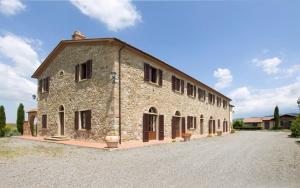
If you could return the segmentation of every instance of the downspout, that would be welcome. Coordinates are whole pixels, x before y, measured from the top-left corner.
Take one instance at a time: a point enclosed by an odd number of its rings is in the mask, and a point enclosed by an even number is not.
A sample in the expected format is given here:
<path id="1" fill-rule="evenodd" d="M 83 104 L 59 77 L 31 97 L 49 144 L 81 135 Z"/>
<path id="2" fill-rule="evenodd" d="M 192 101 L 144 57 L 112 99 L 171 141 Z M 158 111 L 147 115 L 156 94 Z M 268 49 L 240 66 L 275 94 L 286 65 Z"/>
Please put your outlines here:
<path id="1" fill-rule="evenodd" d="M 121 101 L 122 103 L 121 98 L 121 54 L 122 50 L 126 47 L 124 46 L 122 46 L 119 50 L 118 56 L 119 70 L 119 74 L 118 72 L 119 76 L 119 144 L 121 144 L 121 127 L 122 129 L 121 124 L 122 120 L 121 115 Z"/>

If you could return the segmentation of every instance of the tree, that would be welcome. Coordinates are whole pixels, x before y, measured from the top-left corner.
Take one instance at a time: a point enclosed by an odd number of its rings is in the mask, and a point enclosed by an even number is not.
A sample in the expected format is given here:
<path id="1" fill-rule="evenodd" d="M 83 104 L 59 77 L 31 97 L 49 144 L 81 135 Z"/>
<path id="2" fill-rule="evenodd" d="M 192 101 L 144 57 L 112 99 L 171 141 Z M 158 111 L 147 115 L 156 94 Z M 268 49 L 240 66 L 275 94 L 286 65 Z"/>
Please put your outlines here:
<path id="1" fill-rule="evenodd" d="M 17 120 L 16 125 L 17 123 L 17 127 L 18 133 L 19 131 L 22 135 L 23 133 L 23 127 L 25 116 L 24 107 L 22 103 L 20 103 L 17 111 Z"/>
<path id="2" fill-rule="evenodd" d="M 279 110 L 278 106 L 276 106 L 274 112 L 274 119 L 275 123 L 273 128 L 275 129 L 279 129 L 280 118 L 279 114 Z"/>
<path id="3" fill-rule="evenodd" d="M 290 130 L 291 128 L 291 136 L 294 137 L 300 136 L 300 113 L 294 121 L 293 121 Z"/>
<path id="4" fill-rule="evenodd" d="M 233 128 L 236 129 L 242 128 L 244 123 L 243 122 L 241 119 L 237 119 L 239 120 L 235 120 L 233 123 Z"/>
<path id="5" fill-rule="evenodd" d="M 1 105 L 0 108 L 0 137 L 3 137 L 5 134 L 5 129 L 4 131 L 6 124 L 6 118 L 4 106 Z"/>

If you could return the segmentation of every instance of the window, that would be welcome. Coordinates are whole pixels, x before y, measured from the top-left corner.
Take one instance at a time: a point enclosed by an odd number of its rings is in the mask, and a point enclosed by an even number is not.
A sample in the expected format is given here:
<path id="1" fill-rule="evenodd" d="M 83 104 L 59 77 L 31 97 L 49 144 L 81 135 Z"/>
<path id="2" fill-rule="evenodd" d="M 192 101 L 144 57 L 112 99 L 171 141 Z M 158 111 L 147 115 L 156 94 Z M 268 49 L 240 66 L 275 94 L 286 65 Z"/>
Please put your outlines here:
<path id="1" fill-rule="evenodd" d="M 187 83 L 187 95 L 189 96 L 196 97 L 196 86 L 189 83 Z"/>
<path id="2" fill-rule="evenodd" d="M 220 107 L 221 105 L 221 97 L 217 97 L 217 106 Z"/>
<path id="3" fill-rule="evenodd" d="M 75 81 L 77 82 L 83 80 L 90 79 L 92 76 L 92 60 L 89 60 L 81 64 L 76 65 L 75 70 Z"/>
<path id="4" fill-rule="evenodd" d="M 91 128 L 91 110 L 87 110 L 85 111 L 79 111 L 75 112 L 75 130 L 90 130 Z"/>
<path id="5" fill-rule="evenodd" d="M 187 125 L 188 129 L 196 129 L 196 117 L 190 116 L 188 116 L 187 119 Z"/>
<path id="6" fill-rule="evenodd" d="M 49 77 L 39 80 L 39 84 L 38 89 L 39 87 L 39 92 L 44 93 L 44 92 L 48 92 L 49 90 Z"/>
<path id="7" fill-rule="evenodd" d="M 149 65 L 150 64 L 144 63 L 144 81 L 151 82 L 149 83 L 159 84 L 157 85 L 162 86 L 162 83 L 163 71 L 154 67 Z"/>
<path id="8" fill-rule="evenodd" d="M 214 95 L 210 93 L 209 94 L 208 96 L 209 104 L 215 104 L 215 95 Z"/>
<path id="9" fill-rule="evenodd" d="M 42 116 L 42 128 L 46 129 L 47 127 L 47 115 L 45 114 L 43 115 Z"/>
<path id="10" fill-rule="evenodd" d="M 202 135 L 204 131 L 203 129 L 204 125 L 204 119 L 202 114 L 200 117 L 200 134 Z"/>
<path id="11" fill-rule="evenodd" d="M 204 90 L 200 88 L 198 88 L 198 99 L 202 101 L 205 101 L 206 95 L 206 94 L 205 90 Z"/>
<path id="12" fill-rule="evenodd" d="M 173 75 L 172 78 L 172 90 L 174 91 L 181 92 L 183 95 L 184 91 L 184 80 L 182 80 Z"/>
<path id="13" fill-rule="evenodd" d="M 226 109 L 228 104 L 226 100 L 223 100 L 223 108 Z"/>

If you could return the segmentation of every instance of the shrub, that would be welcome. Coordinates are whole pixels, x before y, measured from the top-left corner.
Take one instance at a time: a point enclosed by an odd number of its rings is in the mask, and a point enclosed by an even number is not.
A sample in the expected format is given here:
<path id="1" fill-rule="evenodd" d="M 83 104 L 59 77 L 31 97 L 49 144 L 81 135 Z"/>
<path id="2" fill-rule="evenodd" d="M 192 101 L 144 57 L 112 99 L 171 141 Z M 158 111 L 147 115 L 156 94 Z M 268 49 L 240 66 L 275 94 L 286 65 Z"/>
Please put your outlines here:
<path id="1" fill-rule="evenodd" d="M 295 118 L 297 119 L 293 121 L 290 129 L 291 131 L 291 135 L 292 137 L 296 137 L 300 136 L 300 115 L 297 116 L 299 117 Z"/>
<path id="2" fill-rule="evenodd" d="M 4 130 L 6 123 L 6 118 L 4 106 L 0 106 L 0 137 L 6 136 L 5 135 L 5 130 Z"/>
<path id="3" fill-rule="evenodd" d="M 233 123 L 233 128 L 236 129 L 242 128 L 244 123 L 243 122 L 240 118 L 239 120 L 235 120 Z"/>

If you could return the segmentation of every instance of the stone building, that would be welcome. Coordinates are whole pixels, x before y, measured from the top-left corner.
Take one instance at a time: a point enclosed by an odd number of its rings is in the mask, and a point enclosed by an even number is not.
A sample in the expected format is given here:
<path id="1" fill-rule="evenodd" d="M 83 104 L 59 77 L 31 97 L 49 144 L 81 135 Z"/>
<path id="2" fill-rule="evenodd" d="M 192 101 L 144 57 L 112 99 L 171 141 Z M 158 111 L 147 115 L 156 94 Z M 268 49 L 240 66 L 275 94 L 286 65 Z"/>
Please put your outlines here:
<path id="1" fill-rule="evenodd" d="M 79 32 L 75 32 L 70 40 L 62 40 L 49 55 L 31 77 L 38 79 L 38 131 L 40 135 L 64 135 L 74 138 L 80 138 L 97 140 L 102 139 L 111 131 L 115 131 L 120 137 L 120 141 L 129 140 L 140 140 L 147 141 L 155 139 L 160 140 L 167 138 L 181 137 L 183 133 L 189 131 L 194 136 L 200 136 L 215 135 L 217 130 L 227 133 L 230 129 L 230 99 L 224 95 L 199 81 L 153 56 L 116 38 L 104 38 L 88 39 Z"/>

